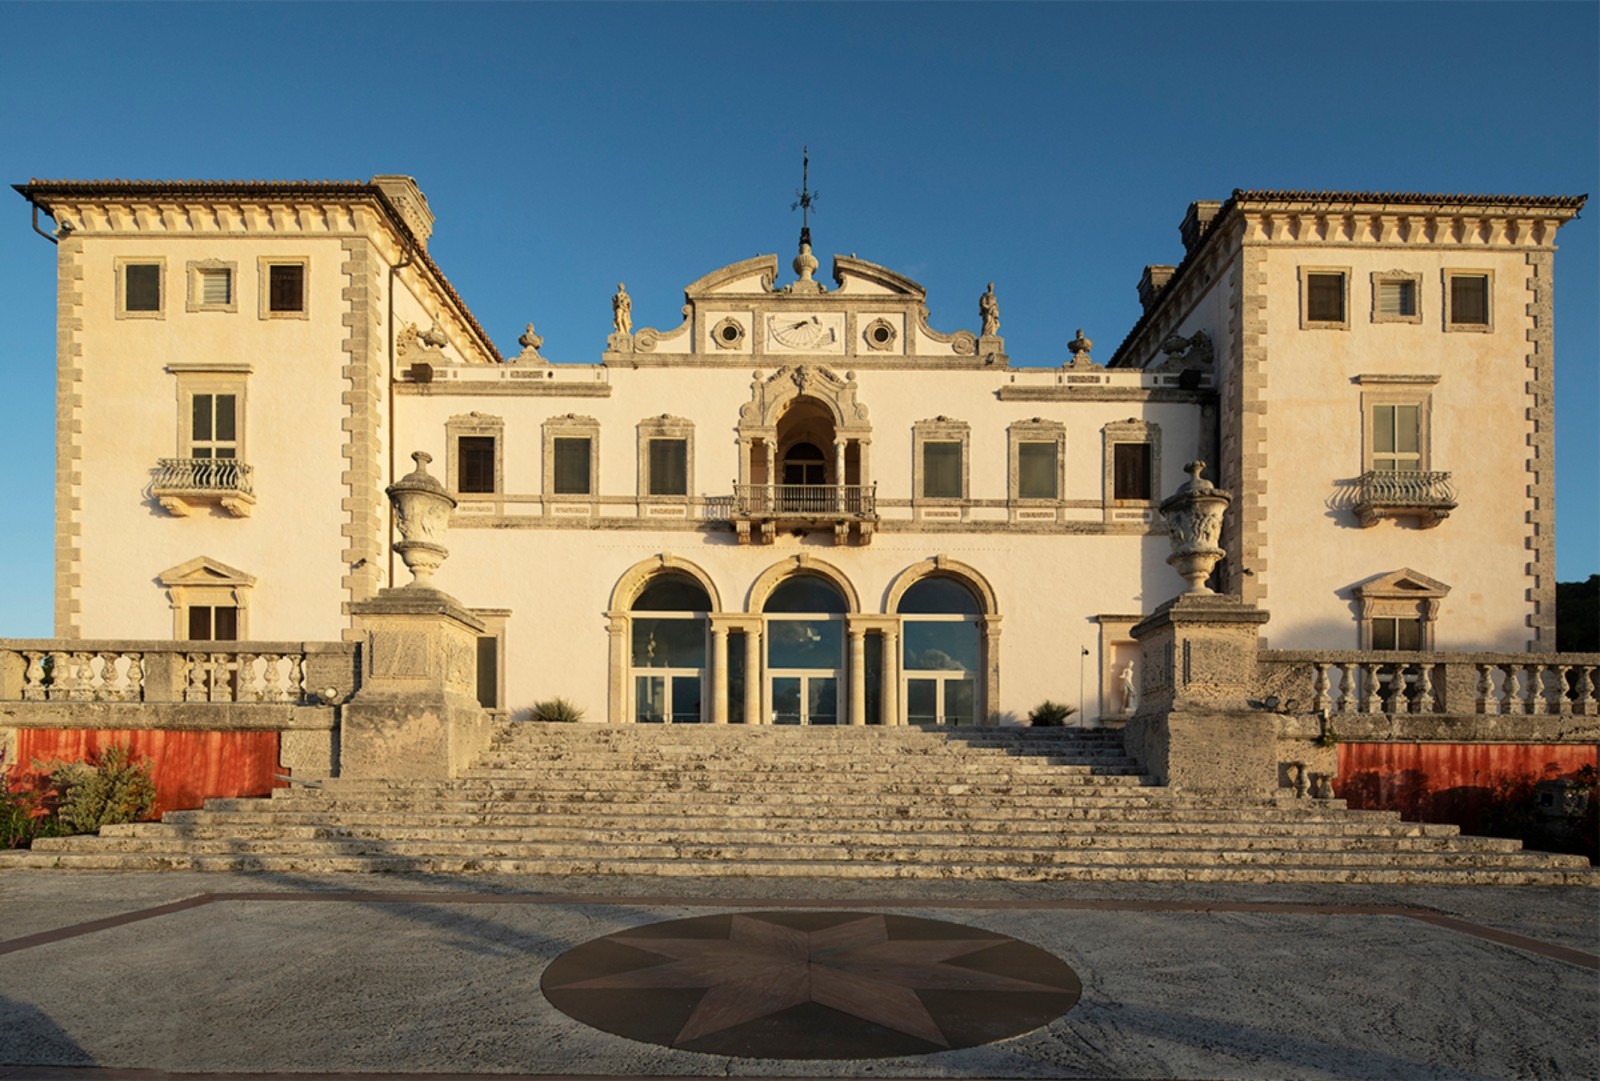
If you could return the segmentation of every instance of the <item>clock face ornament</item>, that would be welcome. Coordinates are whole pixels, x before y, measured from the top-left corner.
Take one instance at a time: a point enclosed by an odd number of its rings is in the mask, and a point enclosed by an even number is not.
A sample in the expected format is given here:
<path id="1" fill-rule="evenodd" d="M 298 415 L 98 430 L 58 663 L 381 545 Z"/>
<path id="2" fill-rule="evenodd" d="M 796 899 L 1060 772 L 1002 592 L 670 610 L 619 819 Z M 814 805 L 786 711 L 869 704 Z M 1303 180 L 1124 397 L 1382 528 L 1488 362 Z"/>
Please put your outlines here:
<path id="1" fill-rule="evenodd" d="M 552 962 L 541 980 L 544 997 L 561 1012 L 589 1026 L 624 1037 L 690 1051 L 735 1056 L 799 1059 L 871 1058 L 921 1054 L 989 1043 L 1038 1028 L 1070 1011 L 1081 994 L 1081 982 L 1068 964 L 1039 948 L 995 932 L 926 918 L 858 912 L 791 911 L 720 914 L 651 924 L 617 932 L 575 947 Z"/>

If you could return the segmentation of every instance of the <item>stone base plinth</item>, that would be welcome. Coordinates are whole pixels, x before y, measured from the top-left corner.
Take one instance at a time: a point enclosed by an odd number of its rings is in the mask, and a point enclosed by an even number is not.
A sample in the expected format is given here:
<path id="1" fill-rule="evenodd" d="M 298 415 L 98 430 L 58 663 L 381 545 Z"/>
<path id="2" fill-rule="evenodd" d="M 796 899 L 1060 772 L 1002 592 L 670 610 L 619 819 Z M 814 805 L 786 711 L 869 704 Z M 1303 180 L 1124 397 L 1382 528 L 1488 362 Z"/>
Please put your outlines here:
<path id="1" fill-rule="evenodd" d="M 376 598 L 350 606 L 363 645 L 362 688 L 342 709 L 339 755 L 341 776 L 410 778 L 459 776 L 487 746 L 490 732 L 488 715 L 475 700 L 477 641 L 485 626 L 456 600 L 440 591 L 414 587 L 383 590 Z"/>
<path id="2" fill-rule="evenodd" d="M 1123 729 L 1125 749 L 1160 783 L 1181 791 L 1269 795 L 1280 785 L 1274 715 L 1260 711 L 1228 711 L 1206 712 L 1173 711 L 1141 714 L 1127 721 Z"/>
<path id="3" fill-rule="evenodd" d="M 1270 619 L 1268 614 L 1233 597 L 1210 594 L 1184 594 L 1162 605 L 1132 628 L 1131 635 L 1141 646 L 1139 714 L 1183 709 L 1234 710 L 1248 708 L 1248 696 L 1257 682 L 1259 627 Z"/>

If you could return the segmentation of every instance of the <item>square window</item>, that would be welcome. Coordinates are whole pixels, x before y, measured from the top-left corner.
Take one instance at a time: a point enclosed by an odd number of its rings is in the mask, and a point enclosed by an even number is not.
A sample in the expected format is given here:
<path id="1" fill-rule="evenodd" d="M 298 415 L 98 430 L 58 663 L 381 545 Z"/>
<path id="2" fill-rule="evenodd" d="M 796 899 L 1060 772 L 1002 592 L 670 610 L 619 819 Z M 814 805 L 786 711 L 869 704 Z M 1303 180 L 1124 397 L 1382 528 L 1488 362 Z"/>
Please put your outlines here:
<path id="1" fill-rule="evenodd" d="M 552 440 L 554 461 L 553 482 L 553 493 L 560 495 L 589 495 L 592 491 L 590 471 L 591 453 L 591 438 L 557 437 Z"/>
<path id="2" fill-rule="evenodd" d="M 298 313 L 304 311 L 305 264 L 300 263 L 288 264 L 271 264 L 268 268 L 269 277 L 268 288 L 268 311 L 272 313 Z"/>
<path id="3" fill-rule="evenodd" d="M 687 494 L 687 441 L 682 439 L 650 439 L 649 444 L 649 495 L 681 496 Z"/>
<path id="4" fill-rule="evenodd" d="M 1371 622 L 1371 649 L 1378 650 L 1420 651 L 1423 647 L 1423 628 L 1421 618 L 1374 618 Z"/>
<path id="5" fill-rule="evenodd" d="M 458 438 L 457 452 L 458 470 L 457 491 L 461 493 L 492 493 L 496 491 L 495 478 L 495 462 L 496 438 L 492 436 L 462 436 Z"/>
<path id="6" fill-rule="evenodd" d="M 959 499 L 963 497 L 962 484 L 962 444 L 958 442 L 931 441 L 924 444 L 924 497 L 932 499 Z"/>
<path id="7" fill-rule="evenodd" d="M 1017 444 L 1018 497 L 1024 499 L 1058 499 L 1057 480 L 1058 474 L 1057 443 L 1029 442 Z"/>
<path id="8" fill-rule="evenodd" d="M 226 306 L 231 304 L 233 299 L 232 282 L 232 271 L 227 268 L 206 268 L 197 271 L 200 303 L 205 306 Z"/>
<path id="9" fill-rule="evenodd" d="M 124 311 L 129 312 L 159 312 L 161 308 L 161 265 L 152 263 L 131 263 L 123 266 L 124 292 Z"/>
<path id="10" fill-rule="evenodd" d="M 236 606 L 205 606 L 191 605 L 188 610 L 188 639 L 195 641 L 238 641 L 238 610 Z"/>
<path id="11" fill-rule="evenodd" d="M 1486 274 L 1448 274 L 1449 323 L 1452 327 L 1463 328 L 1487 329 L 1490 323 L 1489 300 L 1489 280 Z"/>
<path id="12" fill-rule="evenodd" d="M 1307 323 L 1344 325 L 1346 321 L 1345 306 L 1345 285 L 1346 277 L 1343 272 L 1307 272 L 1305 291 L 1305 318 Z"/>
<path id="13" fill-rule="evenodd" d="M 1152 486 L 1151 477 L 1152 449 L 1149 443 L 1118 443 L 1113 446 L 1113 498 L 1120 500 L 1135 500 L 1148 501 L 1151 497 Z"/>
<path id="14" fill-rule="evenodd" d="M 1417 315 L 1417 292 L 1415 282 L 1408 279 L 1381 280 L 1377 284 L 1377 310 L 1380 315 L 1395 318 L 1411 317 Z"/>

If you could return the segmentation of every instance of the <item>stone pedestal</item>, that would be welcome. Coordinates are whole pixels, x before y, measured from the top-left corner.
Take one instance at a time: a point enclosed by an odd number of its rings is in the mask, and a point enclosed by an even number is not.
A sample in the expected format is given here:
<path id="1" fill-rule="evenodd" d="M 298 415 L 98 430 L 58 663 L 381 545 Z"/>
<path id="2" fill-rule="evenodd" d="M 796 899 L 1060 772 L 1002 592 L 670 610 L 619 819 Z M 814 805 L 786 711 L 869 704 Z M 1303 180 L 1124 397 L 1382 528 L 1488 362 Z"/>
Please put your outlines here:
<path id="1" fill-rule="evenodd" d="M 442 778 L 459 776 L 489 744 L 490 719 L 476 700 L 476 643 L 485 626 L 449 594 L 415 586 L 383 590 L 376 598 L 350 606 L 361 637 L 363 673 L 361 690 L 342 708 L 340 776 L 360 778 Z"/>
<path id="2" fill-rule="evenodd" d="M 1189 592 L 1165 604 L 1131 629 L 1141 649 L 1139 708 L 1124 728 L 1125 747 L 1162 783 L 1182 790 L 1270 794 L 1278 785 L 1275 715 L 1250 705 L 1247 697 L 1255 681 L 1259 629 L 1269 615 L 1232 597 Z"/>

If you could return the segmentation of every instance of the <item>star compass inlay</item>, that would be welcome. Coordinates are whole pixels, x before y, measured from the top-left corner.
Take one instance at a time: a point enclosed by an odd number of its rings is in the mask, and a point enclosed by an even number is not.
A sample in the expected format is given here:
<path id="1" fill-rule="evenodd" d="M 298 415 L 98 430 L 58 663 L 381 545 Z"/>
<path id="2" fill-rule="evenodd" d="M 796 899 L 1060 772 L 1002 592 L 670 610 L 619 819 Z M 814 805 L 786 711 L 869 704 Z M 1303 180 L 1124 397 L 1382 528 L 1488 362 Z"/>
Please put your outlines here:
<path id="1" fill-rule="evenodd" d="M 623 931 L 580 945 L 557 958 L 542 975 L 542 990 L 553 1006 L 582 1023 L 622 1036 L 681 1049 L 733 1056 L 804 1059 L 888 1057 L 974 1046 L 1017 1035 L 1043 1025 L 1070 1010 L 1082 991 L 1077 975 L 1061 959 L 1016 939 L 976 928 L 916 917 L 862 913 L 801 911 L 723 914 L 657 923 Z"/>

